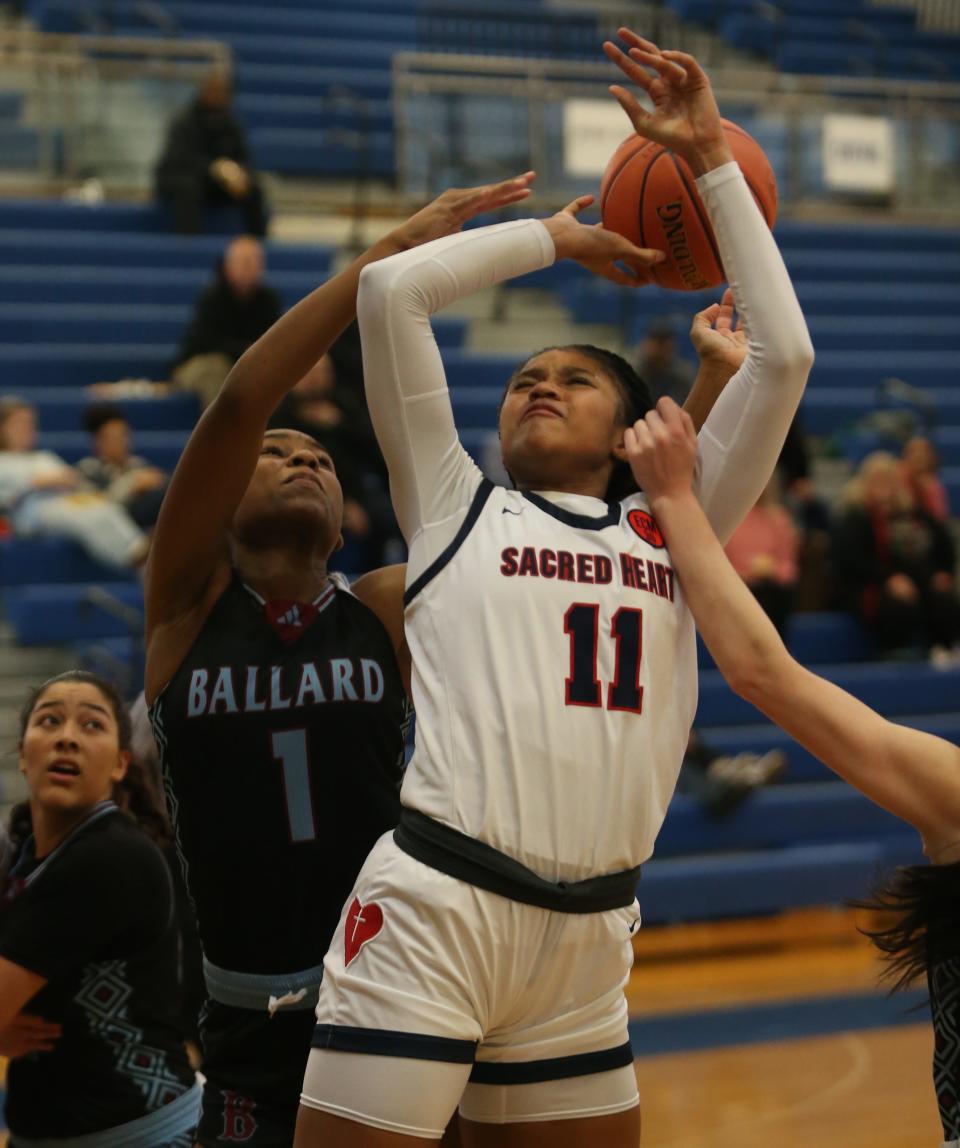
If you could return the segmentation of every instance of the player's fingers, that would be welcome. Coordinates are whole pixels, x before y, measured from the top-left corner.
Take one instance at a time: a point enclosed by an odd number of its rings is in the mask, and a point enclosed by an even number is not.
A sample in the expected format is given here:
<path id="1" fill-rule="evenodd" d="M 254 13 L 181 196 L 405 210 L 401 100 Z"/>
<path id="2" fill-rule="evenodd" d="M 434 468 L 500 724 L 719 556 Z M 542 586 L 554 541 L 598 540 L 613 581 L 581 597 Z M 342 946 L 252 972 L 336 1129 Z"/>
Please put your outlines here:
<path id="1" fill-rule="evenodd" d="M 696 428 L 691 417 L 687 411 L 681 408 L 680 411 L 680 417 L 684 432 L 688 442 L 695 446 L 697 442 L 697 435 Z"/>
<path id="2" fill-rule="evenodd" d="M 631 47 L 635 47 L 643 49 L 652 53 L 659 54 L 660 50 L 656 43 L 639 35 L 631 29 L 625 26 L 620 26 L 617 31 L 617 36 Z"/>
<path id="3" fill-rule="evenodd" d="M 579 212 L 592 204 L 595 197 L 589 194 L 577 197 L 563 208 L 561 214 L 566 214 L 575 218 Z"/>
<path id="4" fill-rule="evenodd" d="M 662 79 L 674 85 L 681 86 L 688 81 L 688 73 L 684 67 L 664 54 L 657 54 L 638 48 L 630 48 L 629 53 L 630 58 L 636 63 L 655 70 Z"/>
<path id="5" fill-rule="evenodd" d="M 604 52 L 611 61 L 616 64 L 631 81 L 648 92 L 654 78 L 647 70 L 635 62 L 616 45 L 610 41 L 606 41 L 603 46 Z"/>
<path id="6" fill-rule="evenodd" d="M 694 315 L 693 324 L 694 327 L 703 326 L 712 326 L 720 313 L 721 305 L 718 303 L 713 303 Z"/>
<path id="7" fill-rule="evenodd" d="M 673 50 L 667 50 L 663 52 L 663 58 L 682 68 L 689 79 L 708 82 L 706 75 L 696 58 L 689 53 Z"/>
<path id="8" fill-rule="evenodd" d="M 623 109 L 634 129 L 638 134 L 646 138 L 654 138 L 651 131 L 653 117 L 643 109 L 632 93 L 618 85 L 611 85 L 608 89 Z"/>

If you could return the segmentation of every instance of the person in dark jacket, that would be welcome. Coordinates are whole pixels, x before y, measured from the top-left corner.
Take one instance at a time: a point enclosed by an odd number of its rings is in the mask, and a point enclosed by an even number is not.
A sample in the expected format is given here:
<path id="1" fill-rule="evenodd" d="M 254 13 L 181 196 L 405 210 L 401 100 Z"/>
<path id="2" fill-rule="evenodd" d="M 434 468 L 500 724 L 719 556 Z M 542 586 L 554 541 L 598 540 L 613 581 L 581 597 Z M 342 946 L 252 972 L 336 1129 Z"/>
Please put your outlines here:
<path id="1" fill-rule="evenodd" d="M 175 384 L 198 394 L 205 407 L 215 397 L 228 373 L 240 356 L 280 318 L 282 307 L 278 294 L 263 283 L 265 262 L 262 244 L 252 236 L 239 236 L 229 244 L 214 279 L 198 297 L 191 322 L 183 338 L 172 376 Z"/>
<path id="2" fill-rule="evenodd" d="M 180 233 L 195 234 L 200 230 L 204 207 L 235 203 L 243 210 L 245 231 L 261 237 L 266 234 L 268 217 L 262 188 L 253 170 L 244 131 L 230 109 L 231 90 L 227 74 L 218 71 L 211 74 L 200 88 L 195 100 L 172 120 L 155 174 L 156 197 L 172 209 L 175 230 Z"/>
<path id="3" fill-rule="evenodd" d="M 874 630 L 880 653 L 919 647 L 930 648 L 935 665 L 952 659 L 951 651 L 960 640 L 960 605 L 954 584 L 955 554 L 951 537 L 941 522 L 917 506 L 902 479 L 897 459 L 883 452 L 876 452 L 866 458 L 847 491 L 847 506 L 835 529 L 834 552 L 837 574 L 850 604 Z"/>

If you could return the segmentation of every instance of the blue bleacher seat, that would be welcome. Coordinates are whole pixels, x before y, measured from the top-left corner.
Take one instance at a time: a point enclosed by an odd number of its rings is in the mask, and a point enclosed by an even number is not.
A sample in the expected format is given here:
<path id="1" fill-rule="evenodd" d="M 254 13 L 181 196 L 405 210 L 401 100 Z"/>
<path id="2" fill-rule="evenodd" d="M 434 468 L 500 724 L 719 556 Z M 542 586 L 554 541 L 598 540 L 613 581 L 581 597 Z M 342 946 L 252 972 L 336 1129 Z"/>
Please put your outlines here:
<path id="1" fill-rule="evenodd" d="M 29 586 L 6 588 L 3 597 L 4 613 L 18 643 L 25 646 L 46 645 L 112 636 L 125 637 L 129 631 L 124 622 L 87 601 L 88 586 L 83 584 L 56 585 L 42 584 Z M 142 610 L 143 602 L 142 587 L 138 580 L 96 583 L 124 604 Z"/>
<path id="2" fill-rule="evenodd" d="M 87 555 L 77 543 L 59 538 L 30 537 L 0 540 L 0 586 L 4 586 L 4 596 L 9 588 L 47 584 L 102 583 L 115 581 L 122 575 L 116 570 L 98 563 Z M 135 579 L 136 575 L 131 572 L 130 578 Z"/>

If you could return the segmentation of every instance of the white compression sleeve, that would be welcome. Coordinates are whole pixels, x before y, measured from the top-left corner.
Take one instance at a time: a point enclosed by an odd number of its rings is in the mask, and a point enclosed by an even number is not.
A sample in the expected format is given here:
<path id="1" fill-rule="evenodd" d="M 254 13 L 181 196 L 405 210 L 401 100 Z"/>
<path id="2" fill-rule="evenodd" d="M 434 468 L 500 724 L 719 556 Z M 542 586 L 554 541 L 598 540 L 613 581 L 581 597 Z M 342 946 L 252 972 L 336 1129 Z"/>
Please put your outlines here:
<path id="1" fill-rule="evenodd" d="M 782 257 L 737 164 L 728 163 L 701 176 L 696 184 L 707 208 L 737 310 L 749 336 L 749 356 L 722 393 L 701 430 L 697 493 L 716 534 L 725 542 L 756 501 L 771 476 L 791 422 L 797 410 L 813 361 L 813 350 L 806 325 Z"/>
<path id="2" fill-rule="evenodd" d="M 496 283 L 548 266 L 556 258 L 552 239 L 543 224 L 533 219 L 486 227 L 447 237 L 367 266 L 360 277 L 358 315 L 362 341 L 365 384 L 370 415 L 390 476 L 391 494 L 399 524 L 408 544 L 423 529 L 446 522 L 453 529 L 437 532 L 436 549 L 442 551 L 444 534 L 453 535 L 479 484 L 481 475 L 458 441 L 443 365 L 428 317 L 454 301 Z"/>

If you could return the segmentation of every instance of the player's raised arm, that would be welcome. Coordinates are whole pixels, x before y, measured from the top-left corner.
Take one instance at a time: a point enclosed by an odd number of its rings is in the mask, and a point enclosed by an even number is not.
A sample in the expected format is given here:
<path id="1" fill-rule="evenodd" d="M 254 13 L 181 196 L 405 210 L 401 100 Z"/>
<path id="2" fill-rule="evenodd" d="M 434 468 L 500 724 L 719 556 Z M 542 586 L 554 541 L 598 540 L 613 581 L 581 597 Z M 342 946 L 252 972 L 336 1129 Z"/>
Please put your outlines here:
<path id="1" fill-rule="evenodd" d="M 516 202 L 528 196 L 531 175 L 480 188 L 447 192 L 388 235 L 339 273 L 296 305 L 239 359 L 217 397 L 201 417 L 175 470 L 155 532 L 147 577 L 147 633 L 188 613 L 202 599 L 210 580 L 226 560 L 227 531 L 254 472 L 268 420 L 280 400 L 315 364 L 354 317 L 360 273 L 368 264 L 458 230 L 471 216 Z"/>
<path id="2" fill-rule="evenodd" d="M 647 113 L 631 93 L 618 85 L 611 89 L 641 136 L 657 141 L 685 158 L 697 176 L 697 188 L 705 204 L 737 309 L 750 336 L 745 364 L 726 387 L 702 428 L 698 493 L 709 520 L 722 540 L 727 538 L 754 503 L 769 479 L 803 392 L 813 360 L 813 350 L 800 307 L 776 244 L 726 142 L 719 113 L 708 78 L 691 55 L 661 49 L 624 28 L 619 34 L 629 48 L 629 56 L 611 43 L 605 45 L 606 54 L 632 81 L 648 92 L 655 110 Z"/>
<path id="3" fill-rule="evenodd" d="M 582 196 L 548 220 L 517 220 L 450 236 L 365 268 L 360 281 L 358 313 L 363 346 L 365 387 L 371 418 L 390 474 L 391 492 L 398 521 L 408 543 L 423 527 L 449 520 L 469 504 L 481 475 L 458 442 L 442 360 L 430 324 L 430 316 L 459 299 L 500 282 L 546 267 L 559 258 L 573 258 L 593 272 L 625 285 L 640 286 L 646 282 L 643 270 L 664 257 L 661 252 L 638 248 L 616 233 L 578 223 L 575 215 L 593 201 L 593 196 Z"/>
<path id="4" fill-rule="evenodd" d="M 820 760 L 883 807 L 917 827 L 929 852 L 934 856 L 960 841 L 960 749 L 942 739 L 891 723 L 839 687 L 805 669 L 791 657 L 769 619 L 730 564 L 691 487 L 698 442 L 691 421 L 670 399 L 662 399 L 655 410 L 626 434 L 628 455 L 635 476 L 642 486 L 666 541 L 684 596 L 716 664 L 736 693 L 750 701 Z"/>

